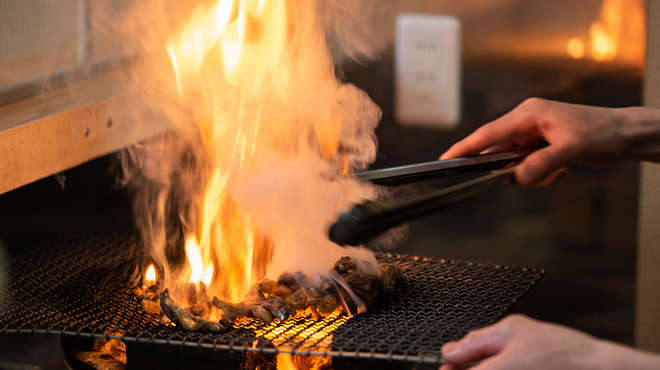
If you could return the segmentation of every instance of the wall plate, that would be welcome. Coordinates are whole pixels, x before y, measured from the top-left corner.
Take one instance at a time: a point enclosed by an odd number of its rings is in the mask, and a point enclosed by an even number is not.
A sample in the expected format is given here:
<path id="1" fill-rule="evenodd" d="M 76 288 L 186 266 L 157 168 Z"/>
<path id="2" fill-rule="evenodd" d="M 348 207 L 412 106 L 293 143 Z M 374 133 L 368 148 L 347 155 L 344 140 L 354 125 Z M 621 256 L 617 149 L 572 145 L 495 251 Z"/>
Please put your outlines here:
<path id="1" fill-rule="evenodd" d="M 461 23 L 455 16 L 403 13 L 396 17 L 395 56 L 395 115 L 398 122 L 403 125 L 450 129 L 456 126 L 460 119 L 461 43 Z"/>

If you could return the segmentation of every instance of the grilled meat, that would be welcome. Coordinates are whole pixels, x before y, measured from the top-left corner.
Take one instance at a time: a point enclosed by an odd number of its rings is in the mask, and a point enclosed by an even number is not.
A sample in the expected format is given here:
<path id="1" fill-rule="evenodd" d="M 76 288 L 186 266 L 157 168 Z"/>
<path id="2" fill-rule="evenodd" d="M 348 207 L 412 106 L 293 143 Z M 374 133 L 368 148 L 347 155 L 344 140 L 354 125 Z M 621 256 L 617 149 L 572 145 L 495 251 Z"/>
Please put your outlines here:
<path id="1" fill-rule="evenodd" d="M 243 316 L 261 319 L 267 325 L 276 319 L 284 321 L 301 312 L 320 318 L 346 309 L 350 312 L 357 312 L 359 307 L 373 308 L 394 292 L 397 284 L 402 278 L 402 271 L 398 266 L 386 264 L 379 265 L 380 274 L 370 273 L 374 271 L 372 264 L 362 269 L 370 272 L 361 271 L 358 261 L 350 257 L 342 257 L 335 264 L 330 274 L 333 278 L 327 277 L 314 285 L 310 279 L 300 272 L 282 274 L 277 281 L 264 279 L 253 285 L 240 303 L 231 303 L 215 297 L 209 301 L 206 286 L 201 282 L 198 290 L 195 284 L 177 287 L 174 294 L 176 299 L 185 300 L 189 307 L 183 308 L 176 305 L 166 289 L 160 296 L 160 306 L 165 315 L 177 325 L 186 330 L 208 330 L 217 331 L 222 330 L 238 318 Z M 210 312 L 212 306 L 218 308 L 222 314 L 221 323 L 215 323 L 205 318 Z M 348 287 L 354 294 L 349 294 Z"/>
<path id="2" fill-rule="evenodd" d="M 188 331 L 207 330 L 214 332 L 219 332 L 226 329 L 223 325 L 204 318 L 197 317 L 174 303 L 169 294 L 168 289 L 166 289 L 161 293 L 160 300 L 160 305 L 163 312 L 168 318 L 178 326 Z"/>

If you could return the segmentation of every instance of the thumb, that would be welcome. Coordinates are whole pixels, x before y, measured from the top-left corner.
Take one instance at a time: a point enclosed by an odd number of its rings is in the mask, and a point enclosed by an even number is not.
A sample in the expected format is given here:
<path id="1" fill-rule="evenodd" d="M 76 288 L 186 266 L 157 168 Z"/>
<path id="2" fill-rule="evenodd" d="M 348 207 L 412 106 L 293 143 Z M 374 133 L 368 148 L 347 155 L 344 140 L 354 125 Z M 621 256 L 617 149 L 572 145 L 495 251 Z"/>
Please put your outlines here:
<path id="1" fill-rule="evenodd" d="M 508 341 L 508 336 L 498 323 L 494 325 L 471 332 L 458 342 L 451 342 L 444 345 L 442 349 L 442 354 L 450 363 L 457 364 L 464 364 L 487 358 L 500 352 L 504 347 Z"/>
<path id="2" fill-rule="evenodd" d="M 545 179 L 558 169 L 570 165 L 569 161 L 572 155 L 571 151 L 565 147 L 554 145 L 550 145 L 534 152 L 528 155 L 519 165 L 515 173 L 516 179 L 522 186 L 531 186 L 536 185 Z"/>

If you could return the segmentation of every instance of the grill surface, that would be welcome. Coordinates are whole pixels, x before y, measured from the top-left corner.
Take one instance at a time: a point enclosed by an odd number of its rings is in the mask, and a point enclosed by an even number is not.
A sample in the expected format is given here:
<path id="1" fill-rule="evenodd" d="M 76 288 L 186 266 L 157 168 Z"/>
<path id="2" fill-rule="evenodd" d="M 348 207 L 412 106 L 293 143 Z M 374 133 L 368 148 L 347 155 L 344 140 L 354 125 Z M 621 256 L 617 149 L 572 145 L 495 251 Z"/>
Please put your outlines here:
<path id="1" fill-rule="evenodd" d="M 283 323 L 264 325 L 259 320 L 245 319 L 226 332 L 218 334 L 185 332 L 159 322 L 158 317 L 146 315 L 133 291 L 128 279 L 142 253 L 136 238 L 124 235 L 94 235 L 61 238 L 24 255 L 12 262 L 10 269 L 5 269 L 6 285 L 0 296 L 0 331 L 4 333 L 61 334 L 84 337 L 121 339 L 126 342 L 152 342 L 156 344 L 252 351 L 267 353 L 321 354 L 335 356 L 403 360 L 441 364 L 440 348 L 445 342 L 458 339 L 471 330 L 491 324 L 500 318 L 545 275 L 545 271 L 533 268 L 514 267 L 387 254 L 378 254 L 379 261 L 398 264 L 403 270 L 405 279 L 393 296 L 374 310 L 351 318 L 328 318 L 316 320 L 309 318 L 295 318 Z"/>

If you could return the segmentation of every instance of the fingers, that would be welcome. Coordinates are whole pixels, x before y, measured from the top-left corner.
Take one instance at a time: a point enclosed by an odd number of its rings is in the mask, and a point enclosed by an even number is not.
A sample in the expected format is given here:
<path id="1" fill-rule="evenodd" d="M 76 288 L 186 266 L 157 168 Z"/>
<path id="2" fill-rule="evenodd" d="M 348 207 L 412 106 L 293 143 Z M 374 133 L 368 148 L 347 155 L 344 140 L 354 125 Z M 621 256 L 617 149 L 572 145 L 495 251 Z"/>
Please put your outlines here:
<path id="1" fill-rule="evenodd" d="M 537 185 L 552 175 L 558 170 L 571 164 L 571 159 L 574 155 L 573 151 L 565 146 L 551 145 L 536 151 L 528 155 L 520 164 L 515 174 L 517 182 L 524 186 L 532 186 Z M 561 178 L 561 174 L 554 174 L 555 179 L 550 179 L 549 183 L 551 184 Z"/>
<path id="2" fill-rule="evenodd" d="M 477 365 L 473 367 L 470 367 L 470 370 L 516 370 L 529 369 L 529 366 L 520 367 L 516 358 L 512 358 L 510 352 L 505 354 L 501 354 L 495 357 L 489 358 L 481 362 Z"/>
<path id="3" fill-rule="evenodd" d="M 446 152 L 440 157 L 441 160 L 472 155 L 477 154 L 487 149 L 497 145 L 502 144 L 510 138 L 510 133 L 498 128 L 499 125 L 495 121 L 485 125 L 478 129 L 472 134 L 461 141 L 455 144 Z"/>
<path id="4" fill-rule="evenodd" d="M 449 363 L 445 363 L 447 364 L 442 365 L 439 370 L 464 370 L 464 368 L 462 365 L 458 365 Z"/>
<path id="5" fill-rule="evenodd" d="M 572 169 L 568 167 L 564 167 L 556 171 L 551 174 L 543 180 L 536 184 L 535 186 L 540 187 L 548 187 L 552 186 L 561 180 L 565 177 L 572 172 Z"/>
<path id="6" fill-rule="evenodd" d="M 495 355 L 504 348 L 508 340 L 508 334 L 503 325 L 497 324 L 471 332 L 458 342 L 451 342 L 444 345 L 442 349 L 442 354 L 450 363 L 463 364 L 473 362 L 479 360 Z"/>
<path id="7" fill-rule="evenodd" d="M 485 154 L 503 152 L 508 151 L 516 147 L 516 143 L 512 142 L 507 142 L 509 143 L 500 144 L 489 148 L 479 153 L 480 154 Z"/>
<path id="8" fill-rule="evenodd" d="M 533 105 L 539 105 L 538 99 L 534 100 L 530 99 L 502 117 L 483 126 L 467 137 L 454 145 L 440 157 L 441 160 L 476 154 L 495 146 L 503 145 L 507 146 L 516 139 L 524 141 L 528 140 L 530 136 L 537 136 L 536 123 L 536 115 L 539 110 L 529 109 Z"/>

